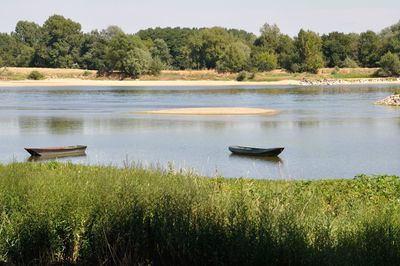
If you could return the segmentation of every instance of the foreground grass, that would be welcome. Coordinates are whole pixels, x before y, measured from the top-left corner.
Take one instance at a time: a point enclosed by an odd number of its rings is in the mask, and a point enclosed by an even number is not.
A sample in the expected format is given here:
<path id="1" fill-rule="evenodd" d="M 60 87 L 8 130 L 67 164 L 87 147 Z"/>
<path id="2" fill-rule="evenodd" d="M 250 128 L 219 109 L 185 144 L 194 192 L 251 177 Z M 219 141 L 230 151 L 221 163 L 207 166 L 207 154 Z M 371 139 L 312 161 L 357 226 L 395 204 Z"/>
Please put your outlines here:
<path id="1" fill-rule="evenodd" d="M 296 181 L 259 181 L 239 179 L 207 178 L 159 170 L 145 170 L 138 167 L 128 167 L 121 169 L 111 167 L 85 166 L 52 162 L 48 163 L 16 163 L 0 166 L 0 261 L 18 264 L 42 264 L 121 265 L 144 264 L 179 265 L 214 265 L 218 264 L 241 265 L 398 265 L 400 261 L 400 178 L 392 176 L 371 177 L 361 176 L 351 180 Z"/>

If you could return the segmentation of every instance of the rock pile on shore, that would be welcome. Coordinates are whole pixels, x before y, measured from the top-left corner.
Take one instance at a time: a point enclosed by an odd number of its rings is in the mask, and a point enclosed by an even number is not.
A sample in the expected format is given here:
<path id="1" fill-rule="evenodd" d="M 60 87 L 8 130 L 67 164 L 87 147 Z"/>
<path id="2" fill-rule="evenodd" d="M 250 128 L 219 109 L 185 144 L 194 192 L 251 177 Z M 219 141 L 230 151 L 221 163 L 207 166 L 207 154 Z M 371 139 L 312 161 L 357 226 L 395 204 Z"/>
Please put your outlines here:
<path id="1" fill-rule="evenodd" d="M 393 95 L 379 101 L 375 102 L 375 104 L 382 105 L 399 106 L 400 106 L 400 94 L 395 94 L 397 95 Z"/>
<path id="2" fill-rule="evenodd" d="M 329 79 L 311 80 L 303 79 L 300 83 L 301 85 L 308 86 L 328 86 L 345 84 L 347 83 L 346 81 L 338 79 Z"/>
<path id="3" fill-rule="evenodd" d="M 362 78 L 360 79 L 320 79 L 314 80 L 304 79 L 300 81 L 300 85 L 307 86 L 324 86 L 345 85 L 357 85 L 362 84 L 360 85 L 367 84 L 375 84 L 400 83 L 400 78 L 394 78 L 390 79 L 384 78 Z"/>

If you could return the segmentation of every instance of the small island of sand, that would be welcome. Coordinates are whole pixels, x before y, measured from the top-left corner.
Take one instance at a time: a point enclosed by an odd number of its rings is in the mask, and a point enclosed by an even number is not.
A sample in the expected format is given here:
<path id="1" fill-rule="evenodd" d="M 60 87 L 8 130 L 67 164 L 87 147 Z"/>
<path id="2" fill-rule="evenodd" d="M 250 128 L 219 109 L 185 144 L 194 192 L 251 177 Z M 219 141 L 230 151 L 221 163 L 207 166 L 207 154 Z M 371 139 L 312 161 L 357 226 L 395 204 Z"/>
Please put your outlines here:
<path id="1" fill-rule="evenodd" d="M 151 114 L 172 115 L 273 115 L 278 113 L 278 110 L 271 109 L 255 108 L 233 107 L 210 107 L 206 108 L 188 108 L 168 109 L 152 111 L 139 112 L 142 114 Z"/>

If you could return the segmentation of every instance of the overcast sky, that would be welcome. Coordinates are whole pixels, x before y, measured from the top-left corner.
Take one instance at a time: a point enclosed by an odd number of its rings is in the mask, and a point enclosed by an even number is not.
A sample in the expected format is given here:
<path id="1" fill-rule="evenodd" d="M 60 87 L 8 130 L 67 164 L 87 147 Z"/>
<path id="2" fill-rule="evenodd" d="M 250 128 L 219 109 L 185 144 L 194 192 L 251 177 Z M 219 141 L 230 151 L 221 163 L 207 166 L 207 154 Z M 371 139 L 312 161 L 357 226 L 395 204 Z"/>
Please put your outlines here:
<path id="1" fill-rule="evenodd" d="M 259 0 L 200 0 L 196 1 L 186 0 L 79 0 L 1 0 L 0 17 L 0 32 L 11 32 L 19 20 L 33 21 L 41 25 L 48 17 L 54 14 L 59 14 L 81 23 L 83 31 L 87 32 L 95 29 L 103 29 L 110 25 L 119 25 L 126 33 L 134 33 L 141 29 L 152 27 L 180 26 L 185 27 L 199 27 L 220 26 L 247 30 L 258 34 L 260 26 L 266 22 L 278 24 L 282 32 L 293 36 L 302 28 L 324 33 L 333 31 L 354 32 L 360 32 L 368 30 L 378 31 L 387 26 L 394 24 L 400 20 L 400 0 Z"/>

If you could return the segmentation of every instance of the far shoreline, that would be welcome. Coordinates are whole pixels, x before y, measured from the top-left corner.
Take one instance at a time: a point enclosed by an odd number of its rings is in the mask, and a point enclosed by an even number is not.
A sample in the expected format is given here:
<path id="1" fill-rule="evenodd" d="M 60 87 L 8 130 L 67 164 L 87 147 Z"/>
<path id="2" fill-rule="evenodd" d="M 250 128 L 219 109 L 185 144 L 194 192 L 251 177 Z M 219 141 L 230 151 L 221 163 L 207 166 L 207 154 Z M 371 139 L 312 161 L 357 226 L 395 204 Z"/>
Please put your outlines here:
<path id="1" fill-rule="evenodd" d="M 182 80 L 170 80 L 166 81 L 162 80 L 86 80 L 77 78 L 75 79 L 57 79 L 35 80 L 10 80 L 0 81 L 0 87 L 53 87 L 74 86 L 101 86 L 124 87 L 131 87 L 174 86 L 238 86 L 242 85 L 246 86 L 250 85 L 301 85 L 301 81 L 295 80 L 287 80 L 267 82 L 257 81 L 249 81 L 241 82 L 233 80 L 231 81 L 199 80 L 194 81 Z"/>
<path id="2" fill-rule="evenodd" d="M 0 80 L 0 87 L 76 87 L 80 86 L 119 87 L 143 87 L 182 86 L 265 86 L 306 86 L 330 86 L 353 85 L 400 85 L 400 79 L 372 78 L 345 79 L 299 80 L 260 81 L 244 81 L 226 80 L 222 81 L 210 80 L 157 80 L 97 80 L 73 78 L 63 79 L 30 80 Z"/>

